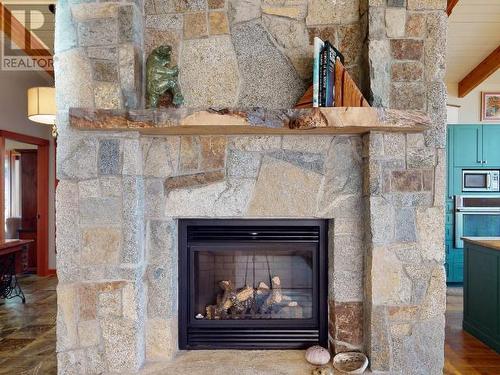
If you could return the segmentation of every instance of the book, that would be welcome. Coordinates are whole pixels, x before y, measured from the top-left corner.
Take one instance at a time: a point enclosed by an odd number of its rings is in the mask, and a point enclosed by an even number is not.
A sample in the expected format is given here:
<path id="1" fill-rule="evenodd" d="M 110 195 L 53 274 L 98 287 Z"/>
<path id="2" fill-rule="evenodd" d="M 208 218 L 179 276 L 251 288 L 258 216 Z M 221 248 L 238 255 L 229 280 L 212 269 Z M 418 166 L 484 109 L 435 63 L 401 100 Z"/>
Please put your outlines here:
<path id="1" fill-rule="evenodd" d="M 326 41 L 324 48 L 327 52 L 326 67 L 324 68 L 325 74 L 325 87 L 324 102 L 324 106 L 331 107 L 335 106 L 335 66 L 337 61 L 343 63 L 344 57 L 333 45 Z"/>
<path id="2" fill-rule="evenodd" d="M 326 50 L 325 69 L 325 93 L 324 106 L 329 107 L 334 106 L 335 92 L 335 61 L 336 59 L 335 48 L 327 41 L 324 48 Z"/>
<path id="3" fill-rule="evenodd" d="M 319 83 L 320 77 L 320 57 L 321 51 L 324 45 L 324 43 L 320 38 L 316 37 L 314 39 L 314 52 L 313 75 L 313 107 L 319 107 L 319 103 L 320 81 Z"/>
<path id="4" fill-rule="evenodd" d="M 328 76 L 327 78 L 328 71 L 327 73 L 328 65 L 327 60 L 329 51 L 327 47 L 327 42 L 325 42 L 324 46 L 321 51 L 320 56 L 320 67 L 319 88 L 320 86 L 319 93 L 319 106 L 322 107 L 326 106 L 326 95 L 328 80 L 327 82 Z"/>

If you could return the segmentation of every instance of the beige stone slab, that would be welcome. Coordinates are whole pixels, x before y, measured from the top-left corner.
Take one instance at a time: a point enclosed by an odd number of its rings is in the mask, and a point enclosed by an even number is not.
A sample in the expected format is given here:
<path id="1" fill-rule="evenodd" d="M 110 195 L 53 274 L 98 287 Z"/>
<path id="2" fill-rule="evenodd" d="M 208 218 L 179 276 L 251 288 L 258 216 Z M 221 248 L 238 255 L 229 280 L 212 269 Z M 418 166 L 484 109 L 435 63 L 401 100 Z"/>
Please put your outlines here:
<path id="1" fill-rule="evenodd" d="M 215 374 L 225 374 L 236 373 L 240 375 L 309 375 L 315 367 L 307 363 L 304 358 L 305 352 L 300 350 L 283 350 L 253 351 L 219 350 L 215 351 L 205 350 L 199 350 L 195 351 L 181 351 L 174 360 L 167 362 L 147 363 L 141 371 L 139 375 L 182 374 L 198 375 Z"/>
<path id="2" fill-rule="evenodd" d="M 286 162 L 274 159 L 270 157 L 265 157 L 262 163 L 261 169 L 257 180 L 254 193 L 252 199 L 249 204 L 248 213 L 251 216 L 277 216 L 313 217 L 317 211 L 317 196 L 322 176 L 315 172 L 303 169 Z"/>

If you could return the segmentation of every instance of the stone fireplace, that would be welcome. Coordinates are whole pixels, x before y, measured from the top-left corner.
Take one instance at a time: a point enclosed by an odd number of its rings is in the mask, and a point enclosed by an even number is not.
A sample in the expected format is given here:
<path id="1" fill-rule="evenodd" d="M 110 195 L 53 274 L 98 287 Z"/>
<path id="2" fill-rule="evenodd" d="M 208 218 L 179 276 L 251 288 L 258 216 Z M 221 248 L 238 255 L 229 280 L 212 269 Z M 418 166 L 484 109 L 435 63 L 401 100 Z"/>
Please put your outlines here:
<path id="1" fill-rule="evenodd" d="M 179 221 L 179 349 L 301 349 L 319 343 L 327 347 L 327 295 L 327 221 L 318 220 L 270 219 L 188 219 Z"/>
<path id="2" fill-rule="evenodd" d="M 179 321 L 182 311 L 179 295 L 179 230 L 184 219 L 258 219 L 329 220 L 325 299 L 318 302 L 328 306 L 328 343 L 332 352 L 359 350 L 367 353 L 373 372 L 440 374 L 443 363 L 445 287 L 444 274 L 444 239 L 445 93 L 442 80 L 446 29 L 445 3 L 437 1 L 332 1 L 312 0 L 275 4 L 270 1 L 174 1 L 164 0 L 101 2 L 72 0 L 59 2 L 56 23 L 56 83 L 59 137 L 58 142 L 57 234 L 58 310 L 57 342 L 59 374 L 121 373 L 139 371 L 145 362 L 170 361 L 179 350 Z M 418 121 L 414 111 L 392 119 L 389 112 L 374 110 L 401 130 L 382 128 L 355 134 L 279 134 L 211 134 L 207 132 L 156 135 L 138 128 L 131 131 L 116 130 L 116 120 L 126 124 L 152 118 L 160 121 L 168 112 L 143 110 L 142 67 L 145 54 L 158 44 L 174 45 L 174 62 L 181 67 L 181 84 L 188 106 L 207 107 L 255 106 L 290 109 L 306 88 L 310 70 L 310 36 L 321 35 L 334 41 L 346 56 L 347 68 L 374 105 L 426 112 L 433 124 L 423 132 L 405 131 L 405 125 Z M 83 115 L 80 120 L 97 126 L 77 126 L 77 120 L 70 120 L 69 108 L 117 110 L 114 119 Z M 276 117 L 268 116 L 271 126 Z"/>

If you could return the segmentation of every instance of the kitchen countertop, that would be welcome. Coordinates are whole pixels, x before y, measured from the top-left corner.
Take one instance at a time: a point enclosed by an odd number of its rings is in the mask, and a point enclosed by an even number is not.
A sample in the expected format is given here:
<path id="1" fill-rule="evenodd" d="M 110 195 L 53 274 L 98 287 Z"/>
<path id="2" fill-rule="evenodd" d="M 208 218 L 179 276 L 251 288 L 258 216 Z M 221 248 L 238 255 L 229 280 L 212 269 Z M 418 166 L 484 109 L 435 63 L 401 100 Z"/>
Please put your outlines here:
<path id="1" fill-rule="evenodd" d="M 469 243 L 484 247 L 491 249 L 500 251 L 500 237 L 462 237 L 463 240 Z"/>

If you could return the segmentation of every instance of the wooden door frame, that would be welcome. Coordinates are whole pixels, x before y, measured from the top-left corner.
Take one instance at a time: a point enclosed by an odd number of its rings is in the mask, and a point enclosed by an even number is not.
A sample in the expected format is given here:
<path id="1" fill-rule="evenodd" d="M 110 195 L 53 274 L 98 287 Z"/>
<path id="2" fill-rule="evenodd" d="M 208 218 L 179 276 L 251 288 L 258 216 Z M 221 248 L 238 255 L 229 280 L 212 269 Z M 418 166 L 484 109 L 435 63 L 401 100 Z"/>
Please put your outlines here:
<path id="1" fill-rule="evenodd" d="M 50 141 L 45 139 L 25 135 L 3 130 L 0 130 L 0 146 L 4 145 L 6 139 L 13 140 L 38 146 L 37 149 L 37 245 L 37 275 L 46 277 L 49 273 L 48 262 L 49 218 L 49 179 Z M 3 147 L 0 147 L 1 152 L 0 161 L 1 164 L 0 171 L 3 171 L 4 159 Z M 4 217 L 4 198 L 0 202 L 0 218 Z M 2 174 L 0 185 L 1 190 L 0 197 L 3 197 L 4 187 L 4 179 Z M 1 231 L 3 234 L 3 227 Z"/>

